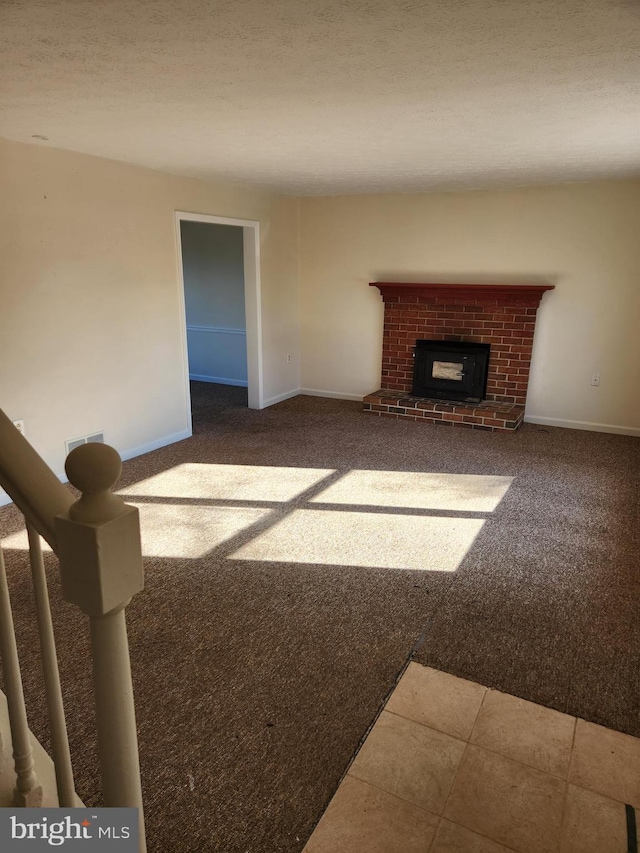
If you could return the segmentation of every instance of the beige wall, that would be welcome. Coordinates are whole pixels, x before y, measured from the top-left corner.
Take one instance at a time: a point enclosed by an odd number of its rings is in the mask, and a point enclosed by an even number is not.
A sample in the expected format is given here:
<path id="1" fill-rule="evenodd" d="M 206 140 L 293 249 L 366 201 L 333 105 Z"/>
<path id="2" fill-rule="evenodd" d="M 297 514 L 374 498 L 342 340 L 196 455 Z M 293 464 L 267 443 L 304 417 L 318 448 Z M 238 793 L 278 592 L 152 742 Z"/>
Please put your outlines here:
<path id="1" fill-rule="evenodd" d="M 24 418 L 29 439 L 58 474 L 63 470 L 65 440 L 100 430 L 126 457 L 186 435 L 187 414 L 174 210 L 261 220 L 261 248 L 264 396 L 267 404 L 302 389 L 356 398 L 379 387 L 383 302 L 368 281 L 400 279 L 469 281 L 551 279 L 558 287 L 543 298 L 536 335 L 527 417 L 560 424 L 640 432 L 640 402 L 633 390 L 640 388 L 640 239 L 640 182 L 609 182 L 487 193 L 286 199 L 265 192 L 193 180 L 74 153 L 0 140 L 0 405 L 11 418 Z M 600 388 L 589 386 L 593 372 L 601 373 Z"/>
<path id="2" fill-rule="evenodd" d="M 608 182 L 505 191 L 417 195 L 308 198 L 301 201 L 301 387 L 356 397 L 379 388 L 383 306 L 378 290 L 367 285 L 376 280 L 522 281 L 549 279 L 557 289 L 545 295 L 538 314 L 527 417 L 567 426 L 619 428 L 640 434 L 640 248 L 640 182 Z M 590 386 L 592 373 L 601 373 L 601 387 Z"/>
<path id="3" fill-rule="evenodd" d="M 264 365 L 264 397 L 267 402 L 298 388 L 298 202 L 267 193 L 202 182 L 74 153 L 0 140 L 0 405 L 12 419 L 25 418 L 27 436 L 57 474 L 63 470 L 65 440 L 104 429 L 106 440 L 126 456 L 184 435 L 188 427 L 174 213 L 178 210 L 261 221 L 262 331 L 269 352 Z M 291 365 L 286 363 L 286 353 L 293 353 Z"/>

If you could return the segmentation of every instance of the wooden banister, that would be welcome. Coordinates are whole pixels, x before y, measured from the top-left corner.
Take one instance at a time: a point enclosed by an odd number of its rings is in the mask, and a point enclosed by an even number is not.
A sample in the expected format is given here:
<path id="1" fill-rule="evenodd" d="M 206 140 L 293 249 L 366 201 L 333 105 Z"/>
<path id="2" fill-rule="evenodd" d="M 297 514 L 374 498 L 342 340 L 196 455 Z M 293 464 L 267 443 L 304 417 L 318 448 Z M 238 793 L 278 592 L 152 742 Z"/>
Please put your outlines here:
<path id="1" fill-rule="evenodd" d="M 74 500 L 73 496 L 24 437 L 16 428 L 4 412 L 0 409 L 0 484 L 33 527 L 49 544 L 57 552 L 57 542 L 54 520 L 57 515 L 67 512 Z"/>

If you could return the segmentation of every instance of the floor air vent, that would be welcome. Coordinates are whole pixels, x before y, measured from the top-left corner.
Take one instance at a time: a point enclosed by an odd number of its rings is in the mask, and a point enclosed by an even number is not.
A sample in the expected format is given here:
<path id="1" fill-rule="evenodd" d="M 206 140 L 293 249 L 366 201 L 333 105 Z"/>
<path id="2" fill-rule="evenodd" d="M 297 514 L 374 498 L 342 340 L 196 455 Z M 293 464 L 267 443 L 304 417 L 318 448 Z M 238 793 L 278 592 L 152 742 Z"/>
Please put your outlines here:
<path id="1" fill-rule="evenodd" d="M 87 443 L 104 443 L 104 433 L 102 432 L 97 433 L 71 440 L 65 441 L 66 454 L 69 453 L 77 447 Z"/>

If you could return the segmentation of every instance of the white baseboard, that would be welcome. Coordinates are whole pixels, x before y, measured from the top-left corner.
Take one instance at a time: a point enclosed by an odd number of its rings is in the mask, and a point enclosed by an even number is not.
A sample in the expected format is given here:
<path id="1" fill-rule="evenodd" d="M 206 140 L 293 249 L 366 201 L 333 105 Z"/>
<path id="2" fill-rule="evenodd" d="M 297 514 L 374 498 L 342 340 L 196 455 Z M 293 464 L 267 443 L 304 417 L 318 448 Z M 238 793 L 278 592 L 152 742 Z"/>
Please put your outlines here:
<path id="1" fill-rule="evenodd" d="M 268 399 L 264 403 L 263 408 L 267 407 L 299 395 L 304 395 L 328 398 L 349 400 L 362 402 L 364 396 L 339 392 L 335 392 L 316 389 L 299 388 Z"/>
<path id="2" fill-rule="evenodd" d="M 299 395 L 301 393 L 300 389 L 296 389 L 286 392 L 263 401 L 263 408 L 265 408 L 275 404 L 294 397 Z"/>
<path id="3" fill-rule="evenodd" d="M 184 430 L 177 433 L 162 437 L 151 442 L 150 443 L 119 452 L 123 462 L 152 451 L 191 437 L 192 433 L 188 430 Z M 12 503 L 11 498 L 0 488 L 0 507 Z M 55 472 L 56 475 L 63 484 L 69 482 L 65 472 Z"/>
<path id="4" fill-rule="evenodd" d="M 590 422 L 586 422 L 544 417 L 540 417 L 532 415 L 525 415 L 524 422 L 529 423 L 558 427 L 615 434 L 634 436 L 640 436 L 640 428 Z"/>
<path id="5" fill-rule="evenodd" d="M 191 437 L 192 433 L 190 430 L 185 430 L 157 439 L 147 444 L 143 445 L 123 451 L 119 451 L 122 459 L 126 461 L 152 451 L 169 445 L 185 439 Z"/>
<path id="6" fill-rule="evenodd" d="M 362 402 L 364 394 L 355 394 L 340 392 L 336 392 L 324 390 L 305 388 L 301 388 L 299 391 L 300 394 L 305 395 L 329 398 L 334 399 L 341 399 Z"/>
<path id="7" fill-rule="evenodd" d="M 228 378 L 204 375 L 190 374 L 188 379 L 196 381 L 242 387 L 248 387 L 248 381 Z"/>

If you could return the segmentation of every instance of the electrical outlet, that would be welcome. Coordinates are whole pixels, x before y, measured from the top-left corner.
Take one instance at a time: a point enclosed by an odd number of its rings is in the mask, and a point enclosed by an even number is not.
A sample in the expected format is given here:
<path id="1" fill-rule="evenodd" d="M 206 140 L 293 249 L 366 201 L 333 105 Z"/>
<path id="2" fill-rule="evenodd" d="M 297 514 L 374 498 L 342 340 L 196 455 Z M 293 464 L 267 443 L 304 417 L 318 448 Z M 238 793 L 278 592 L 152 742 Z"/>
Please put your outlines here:
<path id="1" fill-rule="evenodd" d="M 24 421 L 23 419 L 13 420 L 14 427 L 15 426 L 22 435 L 25 435 L 25 430 Z"/>
<path id="2" fill-rule="evenodd" d="M 287 363 L 291 363 L 292 359 L 292 357 L 290 353 L 288 353 L 287 356 L 286 361 L 287 359 Z"/>
<path id="3" fill-rule="evenodd" d="M 591 381 L 591 385 L 594 386 L 599 386 L 600 384 L 600 374 L 595 372 L 592 376 Z"/>

